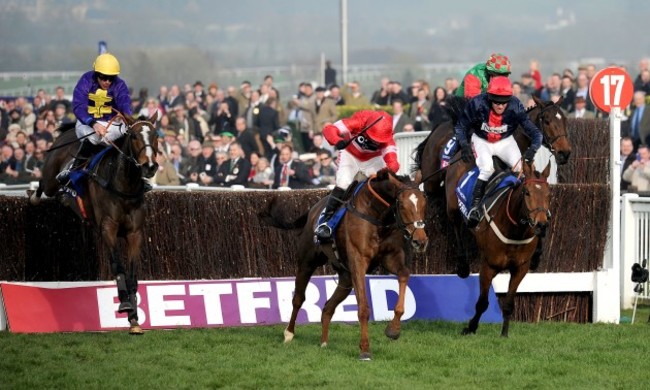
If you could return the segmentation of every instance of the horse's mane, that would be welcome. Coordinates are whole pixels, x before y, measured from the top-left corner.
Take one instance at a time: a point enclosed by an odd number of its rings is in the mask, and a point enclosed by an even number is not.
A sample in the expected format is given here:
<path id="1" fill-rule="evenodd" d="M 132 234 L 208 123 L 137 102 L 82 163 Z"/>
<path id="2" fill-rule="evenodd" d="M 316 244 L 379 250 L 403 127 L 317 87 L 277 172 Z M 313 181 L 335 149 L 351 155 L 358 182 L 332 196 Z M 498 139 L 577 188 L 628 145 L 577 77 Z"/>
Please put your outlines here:
<path id="1" fill-rule="evenodd" d="M 467 98 L 459 96 L 453 95 L 449 95 L 445 100 L 446 103 L 444 107 L 451 119 L 453 124 L 455 125 L 460 117 L 466 106 L 469 101 Z"/>

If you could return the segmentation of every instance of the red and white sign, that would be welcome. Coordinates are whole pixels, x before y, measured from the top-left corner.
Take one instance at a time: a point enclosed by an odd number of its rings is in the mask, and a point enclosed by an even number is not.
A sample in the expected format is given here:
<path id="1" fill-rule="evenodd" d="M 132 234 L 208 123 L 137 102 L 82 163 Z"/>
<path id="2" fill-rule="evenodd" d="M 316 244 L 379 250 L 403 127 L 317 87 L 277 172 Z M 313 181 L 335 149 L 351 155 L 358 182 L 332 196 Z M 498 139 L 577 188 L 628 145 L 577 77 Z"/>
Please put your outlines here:
<path id="1" fill-rule="evenodd" d="M 604 112 L 609 113 L 612 107 L 617 107 L 624 108 L 630 104 L 634 93 L 633 82 L 628 73 L 621 68 L 617 67 L 609 67 L 601 70 L 595 74 L 591 81 L 589 92 L 591 100 L 597 108 Z"/>

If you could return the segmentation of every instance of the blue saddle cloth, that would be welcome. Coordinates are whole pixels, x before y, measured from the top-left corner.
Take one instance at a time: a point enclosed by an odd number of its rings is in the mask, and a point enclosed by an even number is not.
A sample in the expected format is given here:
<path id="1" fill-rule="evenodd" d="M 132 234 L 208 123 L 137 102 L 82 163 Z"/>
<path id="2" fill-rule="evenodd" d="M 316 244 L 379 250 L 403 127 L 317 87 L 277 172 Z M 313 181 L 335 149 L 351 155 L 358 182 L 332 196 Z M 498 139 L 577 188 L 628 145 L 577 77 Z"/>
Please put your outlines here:
<path id="1" fill-rule="evenodd" d="M 107 146 L 93 157 L 85 169 L 79 169 L 75 170 L 70 173 L 70 181 L 72 188 L 79 196 L 83 196 L 84 185 L 89 175 L 108 151 L 114 147 L 111 146 Z"/>
<path id="2" fill-rule="evenodd" d="M 345 203 L 343 203 L 332 216 L 327 223 L 330 228 L 332 232 L 332 239 L 334 239 L 336 233 L 336 229 L 340 223 L 347 211 L 347 207 L 345 207 Z M 352 196 L 353 197 L 357 195 L 360 190 L 367 180 L 364 180 L 357 185 Z M 321 213 L 318 220 L 316 226 L 318 226 L 324 222 L 323 220 L 324 216 L 322 212 Z"/>
<path id="3" fill-rule="evenodd" d="M 459 208 L 466 222 L 467 221 L 469 212 L 471 208 L 473 192 L 479 173 L 478 167 L 474 166 L 471 170 L 464 174 L 459 181 L 455 191 L 459 202 Z M 508 174 L 506 177 L 502 178 L 500 182 L 495 187 L 490 189 L 489 193 L 485 194 L 482 202 L 487 198 L 504 188 L 508 187 L 512 187 L 518 184 L 520 182 L 514 174 Z M 489 184 L 488 187 L 492 187 Z"/>

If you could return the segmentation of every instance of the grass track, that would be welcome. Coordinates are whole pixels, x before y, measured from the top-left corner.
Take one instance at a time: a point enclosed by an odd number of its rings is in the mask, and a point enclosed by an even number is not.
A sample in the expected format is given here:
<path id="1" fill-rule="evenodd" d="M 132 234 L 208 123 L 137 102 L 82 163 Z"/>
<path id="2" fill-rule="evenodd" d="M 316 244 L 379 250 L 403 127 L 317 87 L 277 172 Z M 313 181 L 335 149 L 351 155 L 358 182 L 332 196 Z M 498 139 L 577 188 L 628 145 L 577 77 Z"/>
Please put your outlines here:
<path id="1" fill-rule="evenodd" d="M 626 389 L 647 389 L 650 325 L 646 323 L 648 310 L 637 313 L 636 323 L 619 325 L 551 323 L 532 324 L 512 323 L 509 339 L 500 338 L 500 324 L 482 324 L 476 335 L 463 337 L 459 335 L 463 323 L 414 321 L 403 323 L 402 338 L 393 342 L 383 335 L 384 323 L 371 323 L 370 331 L 373 362 L 357 361 L 359 336 L 358 325 L 334 324 L 330 334 L 330 346 L 320 349 L 320 325 L 297 326 L 295 338 L 291 344 L 283 344 L 283 326 L 236 328 L 191 329 L 146 332 L 142 337 L 129 336 L 126 332 L 23 335 L 0 333 L 0 389 L 141 388 L 233 388 L 256 389 L 283 388 L 390 389 L 471 388 L 514 388 L 547 389 L 555 388 Z"/>

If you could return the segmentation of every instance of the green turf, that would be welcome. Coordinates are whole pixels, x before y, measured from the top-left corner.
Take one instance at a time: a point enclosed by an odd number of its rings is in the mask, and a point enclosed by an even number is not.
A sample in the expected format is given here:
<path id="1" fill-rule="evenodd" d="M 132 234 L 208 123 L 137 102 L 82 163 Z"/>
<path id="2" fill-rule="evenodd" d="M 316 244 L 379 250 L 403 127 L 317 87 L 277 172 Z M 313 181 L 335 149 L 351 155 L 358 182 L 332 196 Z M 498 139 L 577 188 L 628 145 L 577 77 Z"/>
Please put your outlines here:
<path id="1" fill-rule="evenodd" d="M 645 315 L 633 324 L 610 325 L 597 324 L 544 323 L 538 324 L 512 323 L 509 338 L 500 337 L 500 324 L 481 324 L 476 335 L 460 336 L 461 323 L 416 321 L 404 323 L 401 338 L 394 342 L 383 335 L 384 323 L 371 323 L 370 331 L 373 360 L 369 362 L 358 361 L 359 329 L 357 325 L 333 324 L 329 347 L 320 348 L 320 325 L 298 325 L 293 343 L 283 344 L 283 326 L 148 331 L 144 336 L 130 336 L 125 332 L 53 334 L 20 334 L 0 333 L 0 389 L 84 388 L 233 388 L 256 389 L 280 388 L 387 389 L 474 388 L 550 389 L 555 388 L 624 389 L 647 388 L 650 325 L 646 322 L 649 309 L 644 309 Z"/>

